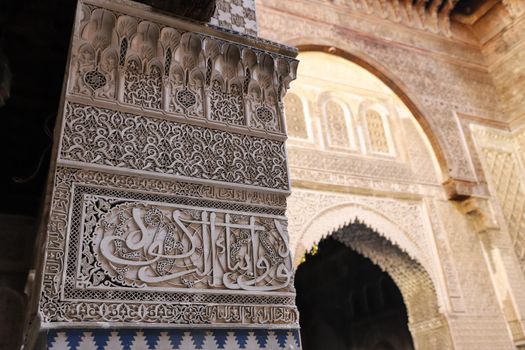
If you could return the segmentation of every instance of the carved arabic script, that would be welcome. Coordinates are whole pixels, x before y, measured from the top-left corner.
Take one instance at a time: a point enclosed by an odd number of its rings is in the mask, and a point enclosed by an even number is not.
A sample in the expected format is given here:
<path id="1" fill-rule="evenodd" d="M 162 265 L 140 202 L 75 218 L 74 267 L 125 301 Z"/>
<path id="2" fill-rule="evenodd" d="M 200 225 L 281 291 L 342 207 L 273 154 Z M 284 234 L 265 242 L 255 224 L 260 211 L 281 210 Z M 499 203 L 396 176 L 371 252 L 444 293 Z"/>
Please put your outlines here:
<path id="1" fill-rule="evenodd" d="M 150 287 L 241 290 L 250 291 L 287 291 L 293 288 L 291 281 L 293 274 L 287 238 L 286 223 L 282 217 L 259 215 L 179 205 L 175 207 L 164 207 L 133 202 L 118 204 L 101 217 L 95 226 L 92 244 L 92 250 L 105 275 L 110 276 L 113 282 L 130 287 Z"/>

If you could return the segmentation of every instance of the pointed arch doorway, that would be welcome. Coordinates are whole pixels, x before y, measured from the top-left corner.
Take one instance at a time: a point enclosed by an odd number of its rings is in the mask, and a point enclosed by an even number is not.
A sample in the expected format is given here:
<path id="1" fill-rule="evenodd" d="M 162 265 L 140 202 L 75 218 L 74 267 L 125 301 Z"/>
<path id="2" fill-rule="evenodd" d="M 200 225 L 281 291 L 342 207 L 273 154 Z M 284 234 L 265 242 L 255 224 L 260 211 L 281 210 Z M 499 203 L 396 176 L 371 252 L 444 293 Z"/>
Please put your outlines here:
<path id="1" fill-rule="evenodd" d="M 304 350 L 369 350 L 451 349 L 452 345 L 447 324 L 439 309 L 436 293 L 432 281 L 424 268 L 396 245 L 366 225 L 357 220 L 341 228 L 324 238 L 308 252 L 297 270 L 295 280 L 297 292 L 297 304 L 300 312 L 301 334 Z"/>
<path id="2" fill-rule="evenodd" d="M 298 294 L 296 301 L 301 313 L 301 322 L 303 350 L 326 349 L 340 350 L 355 349 L 413 349 L 412 339 L 408 327 L 408 318 L 405 305 L 400 292 L 392 278 L 371 261 L 331 236 L 324 239 L 306 256 L 304 261 L 297 270 L 295 283 Z"/>

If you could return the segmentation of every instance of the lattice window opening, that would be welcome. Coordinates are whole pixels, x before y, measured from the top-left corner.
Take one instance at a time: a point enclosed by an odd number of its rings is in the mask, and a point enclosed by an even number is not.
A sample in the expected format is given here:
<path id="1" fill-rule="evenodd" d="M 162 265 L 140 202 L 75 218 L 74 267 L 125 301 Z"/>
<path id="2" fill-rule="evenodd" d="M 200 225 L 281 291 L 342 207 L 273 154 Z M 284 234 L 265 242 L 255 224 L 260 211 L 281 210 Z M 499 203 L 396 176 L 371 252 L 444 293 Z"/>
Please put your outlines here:
<path id="1" fill-rule="evenodd" d="M 119 66 L 123 67 L 125 65 L 127 54 L 128 46 L 128 42 L 127 38 L 123 38 L 121 41 L 119 53 Z"/>
<path id="2" fill-rule="evenodd" d="M 344 102 L 332 98 L 325 102 L 322 109 L 323 118 L 322 121 L 325 141 L 328 148 L 335 150 L 350 151 L 356 150 L 356 140 L 353 119 L 350 110 Z"/>
<path id="3" fill-rule="evenodd" d="M 167 48 L 165 55 L 164 66 L 164 76 L 169 76 L 169 74 L 172 62 L 172 52 L 171 48 Z"/>
<path id="4" fill-rule="evenodd" d="M 392 133 L 390 127 L 387 114 L 379 112 L 379 109 L 371 108 L 366 111 L 364 117 L 364 126 L 367 142 L 366 141 L 369 153 L 380 155 L 395 156 L 395 150 Z"/>
<path id="5" fill-rule="evenodd" d="M 311 137 L 311 123 L 307 115 L 307 106 L 299 95 L 291 92 L 288 92 L 284 98 L 284 111 L 287 134 L 290 138 L 302 140 L 309 140 Z"/>

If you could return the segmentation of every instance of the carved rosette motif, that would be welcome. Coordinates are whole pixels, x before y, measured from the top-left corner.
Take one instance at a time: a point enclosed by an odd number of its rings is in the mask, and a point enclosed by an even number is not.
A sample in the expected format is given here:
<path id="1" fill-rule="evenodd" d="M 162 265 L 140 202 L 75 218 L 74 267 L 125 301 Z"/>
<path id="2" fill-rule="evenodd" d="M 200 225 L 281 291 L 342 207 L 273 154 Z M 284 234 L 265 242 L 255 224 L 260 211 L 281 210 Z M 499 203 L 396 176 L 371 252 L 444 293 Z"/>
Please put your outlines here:
<path id="1" fill-rule="evenodd" d="M 236 42 L 247 40 L 205 27 L 198 33 L 199 26 L 143 11 L 144 18 L 136 17 L 138 5 L 126 1 L 80 0 L 69 62 L 69 71 L 56 145 L 57 158 L 45 240 L 45 255 L 38 281 L 41 285 L 38 312 L 45 327 L 57 327 L 67 322 L 76 327 L 97 327 L 97 322 L 108 322 L 115 327 L 129 322 L 158 327 L 184 327 L 299 328 L 285 210 L 289 184 L 282 106 L 282 100 L 297 67 L 292 50 L 253 38 L 250 47 Z"/>

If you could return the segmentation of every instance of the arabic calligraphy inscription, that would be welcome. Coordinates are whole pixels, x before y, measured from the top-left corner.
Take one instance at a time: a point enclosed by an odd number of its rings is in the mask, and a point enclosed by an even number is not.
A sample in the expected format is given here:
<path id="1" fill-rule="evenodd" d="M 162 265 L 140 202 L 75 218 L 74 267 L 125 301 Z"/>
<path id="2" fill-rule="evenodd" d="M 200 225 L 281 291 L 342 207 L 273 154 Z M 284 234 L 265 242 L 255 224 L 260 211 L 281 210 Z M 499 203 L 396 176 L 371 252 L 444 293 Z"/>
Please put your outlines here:
<path id="1" fill-rule="evenodd" d="M 83 242 L 83 263 L 78 275 L 77 286 L 87 288 L 116 287 L 178 289 L 221 289 L 247 291 L 274 291 L 285 292 L 293 290 L 293 273 L 287 238 L 286 222 L 284 217 L 178 205 L 176 207 L 138 202 L 127 202 L 95 196 L 86 196 Z M 98 211 L 98 215 L 89 215 Z"/>

